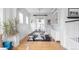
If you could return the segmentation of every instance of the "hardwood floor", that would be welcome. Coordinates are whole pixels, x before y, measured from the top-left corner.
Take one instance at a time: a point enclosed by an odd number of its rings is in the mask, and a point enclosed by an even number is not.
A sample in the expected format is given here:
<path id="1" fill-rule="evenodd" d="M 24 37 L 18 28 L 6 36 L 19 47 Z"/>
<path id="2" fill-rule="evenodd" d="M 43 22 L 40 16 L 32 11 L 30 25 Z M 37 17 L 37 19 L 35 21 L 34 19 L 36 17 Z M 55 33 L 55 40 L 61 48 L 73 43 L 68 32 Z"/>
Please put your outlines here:
<path id="1" fill-rule="evenodd" d="M 0 47 L 2 47 L 2 35 L 0 33 Z"/>
<path id="2" fill-rule="evenodd" d="M 63 46 L 62 48 L 60 44 L 61 43 L 50 41 L 27 41 L 28 37 L 26 37 L 19 43 L 21 44 L 17 47 L 13 49 L 16 50 L 64 50 Z"/>

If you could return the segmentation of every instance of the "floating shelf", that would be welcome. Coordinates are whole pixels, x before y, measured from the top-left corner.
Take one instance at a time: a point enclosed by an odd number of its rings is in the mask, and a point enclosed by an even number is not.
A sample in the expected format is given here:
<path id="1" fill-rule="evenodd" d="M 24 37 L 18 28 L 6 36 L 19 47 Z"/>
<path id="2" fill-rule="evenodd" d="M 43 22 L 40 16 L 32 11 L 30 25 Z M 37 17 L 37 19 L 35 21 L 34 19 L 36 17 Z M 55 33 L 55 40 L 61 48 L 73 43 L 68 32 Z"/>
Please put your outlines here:
<path id="1" fill-rule="evenodd" d="M 68 17 L 66 18 L 75 19 L 79 19 L 79 17 Z"/>
<path id="2" fill-rule="evenodd" d="M 79 20 L 68 20 L 70 21 L 65 21 L 65 23 L 74 22 L 79 21 Z"/>

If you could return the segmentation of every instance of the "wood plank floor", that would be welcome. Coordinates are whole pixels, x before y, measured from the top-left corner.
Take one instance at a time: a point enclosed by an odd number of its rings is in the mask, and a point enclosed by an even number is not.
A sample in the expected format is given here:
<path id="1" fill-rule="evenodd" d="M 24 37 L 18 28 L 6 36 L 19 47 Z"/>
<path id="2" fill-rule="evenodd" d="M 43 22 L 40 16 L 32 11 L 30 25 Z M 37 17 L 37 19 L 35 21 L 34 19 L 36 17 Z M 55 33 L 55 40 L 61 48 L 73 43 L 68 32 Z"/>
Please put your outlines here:
<path id="1" fill-rule="evenodd" d="M 0 33 L 0 47 L 2 47 L 2 35 Z"/>
<path id="2" fill-rule="evenodd" d="M 62 48 L 61 45 L 59 43 L 51 41 L 27 41 L 27 38 L 29 37 L 24 38 L 22 41 L 21 41 L 19 46 L 13 49 L 16 50 L 64 50 L 63 46 Z"/>

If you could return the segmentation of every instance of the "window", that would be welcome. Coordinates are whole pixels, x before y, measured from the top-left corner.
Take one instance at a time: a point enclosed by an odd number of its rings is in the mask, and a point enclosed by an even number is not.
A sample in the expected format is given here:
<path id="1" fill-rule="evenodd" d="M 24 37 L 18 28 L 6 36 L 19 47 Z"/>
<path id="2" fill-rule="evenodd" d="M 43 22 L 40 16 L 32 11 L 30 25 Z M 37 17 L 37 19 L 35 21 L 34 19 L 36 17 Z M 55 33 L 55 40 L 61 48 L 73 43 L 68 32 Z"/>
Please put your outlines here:
<path id="1" fill-rule="evenodd" d="M 36 19 L 31 23 L 31 27 L 33 31 L 37 29 L 38 30 L 45 31 L 45 19 Z"/>
<path id="2" fill-rule="evenodd" d="M 36 23 L 37 25 L 36 26 L 37 30 L 41 29 L 39 30 L 45 30 L 45 26 L 44 19 L 35 19 L 37 20 Z"/>
<path id="3" fill-rule="evenodd" d="M 19 23 L 23 24 L 23 14 L 21 13 L 19 13 Z"/>
<path id="4" fill-rule="evenodd" d="M 26 24 L 28 24 L 28 17 L 26 15 Z"/>

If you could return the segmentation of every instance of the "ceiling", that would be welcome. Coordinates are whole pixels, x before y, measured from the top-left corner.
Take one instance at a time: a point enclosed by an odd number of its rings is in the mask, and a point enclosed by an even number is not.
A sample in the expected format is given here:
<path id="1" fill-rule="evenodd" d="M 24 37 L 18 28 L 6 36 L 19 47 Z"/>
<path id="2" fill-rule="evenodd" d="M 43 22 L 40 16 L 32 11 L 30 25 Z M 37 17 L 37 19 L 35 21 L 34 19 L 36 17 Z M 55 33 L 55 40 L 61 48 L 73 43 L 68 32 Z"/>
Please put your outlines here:
<path id="1" fill-rule="evenodd" d="M 52 13 L 53 13 L 56 8 L 26 8 L 27 11 L 32 15 L 40 15 L 38 14 L 43 15 L 48 15 Z"/>

